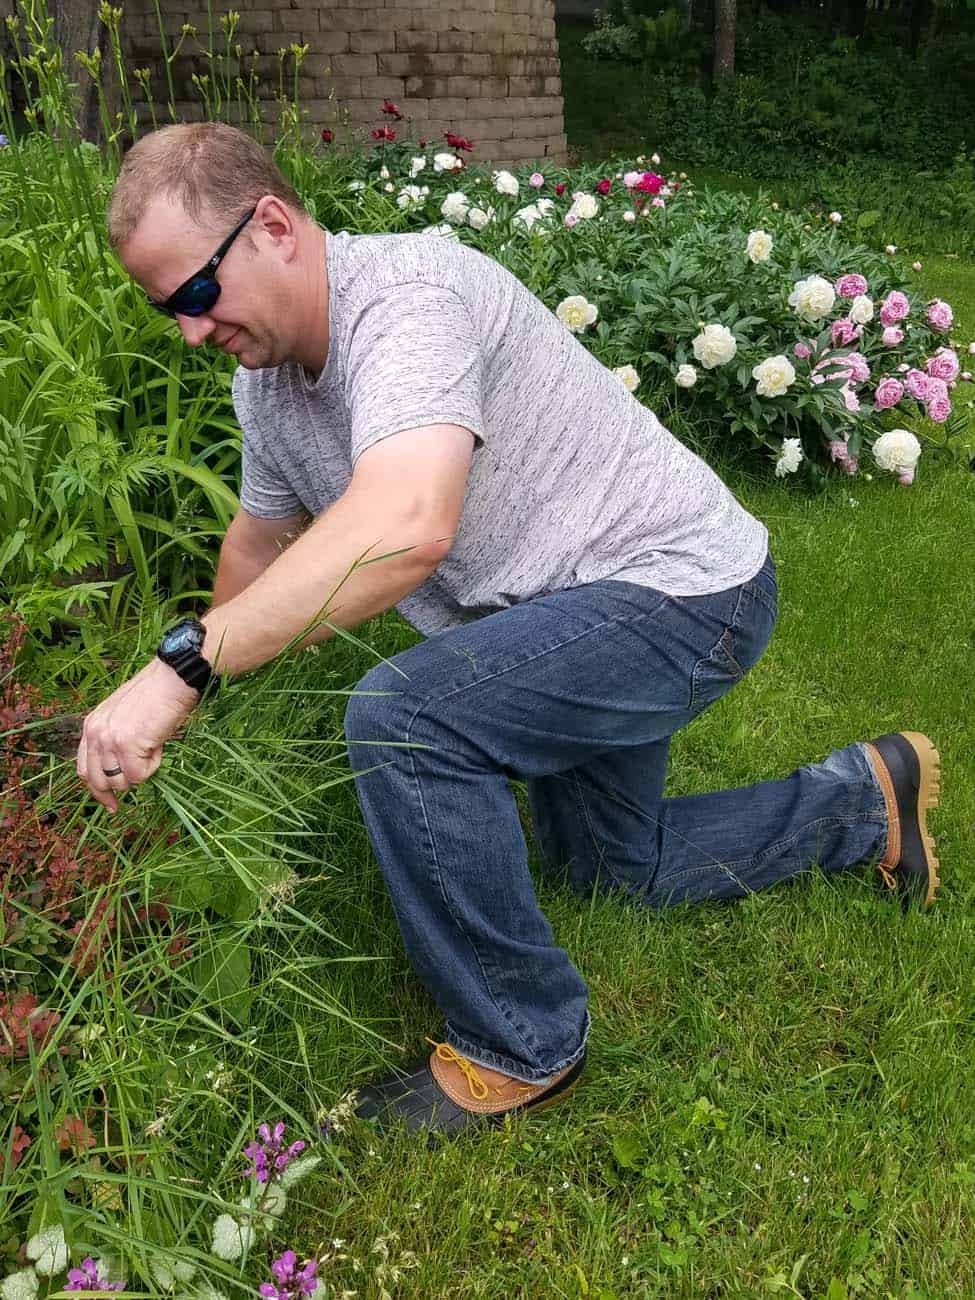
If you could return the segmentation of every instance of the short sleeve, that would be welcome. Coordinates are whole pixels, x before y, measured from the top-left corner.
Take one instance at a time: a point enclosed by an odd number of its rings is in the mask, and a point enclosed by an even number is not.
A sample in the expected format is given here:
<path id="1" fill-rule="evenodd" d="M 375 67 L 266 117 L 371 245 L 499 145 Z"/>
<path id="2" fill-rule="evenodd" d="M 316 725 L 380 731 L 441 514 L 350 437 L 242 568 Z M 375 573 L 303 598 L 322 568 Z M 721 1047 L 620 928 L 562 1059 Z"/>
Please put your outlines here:
<path id="1" fill-rule="evenodd" d="M 236 416 L 242 430 L 242 476 L 240 496 L 241 505 L 250 514 L 260 518 L 281 518 L 298 513 L 305 508 L 267 451 L 263 430 L 255 414 L 245 380 L 240 379 L 244 369 L 240 366 L 233 376 L 232 397 Z"/>
<path id="2" fill-rule="evenodd" d="M 466 304 L 454 290 L 422 283 L 406 283 L 387 287 L 358 312 L 349 333 L 345 361 L 345 396 L 350 419 L 352 464 L 365 449 L 397 432 L 436 423 L 458 424 L 470 430 L 477 440 L 484 441 L 482 406 L 483 355 L 480 336 Z"/>

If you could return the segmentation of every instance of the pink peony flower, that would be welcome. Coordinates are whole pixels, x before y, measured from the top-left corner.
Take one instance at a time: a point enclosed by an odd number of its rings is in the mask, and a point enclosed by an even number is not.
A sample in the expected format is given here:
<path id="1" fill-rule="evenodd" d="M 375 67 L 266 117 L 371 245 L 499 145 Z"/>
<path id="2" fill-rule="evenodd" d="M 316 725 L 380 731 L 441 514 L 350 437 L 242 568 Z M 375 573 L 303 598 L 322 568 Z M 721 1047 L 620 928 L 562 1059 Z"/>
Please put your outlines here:
<path id="1" fill-rule="evenodd" d="M 928 390 L 931 379 L 923 372 L 915 368 L 908 371 L 906 382 L 906 387 L 911 396 L 920 401 L 925 401 L 928 397 Z"/>
<path id="2" fill-rule="evenodd" d="M 951 328 L 954 319 L 952 310 L 949 304 L 940 299 L 936 299 L 928 306 L 927 318 L 932 327 L 937 330 L 946 332 Z"/>
<path id="3" fill-rule="evenodd" d="M 904 293 L 894 290 L 884 299 L 880 309 L 880 321 L 883 326 L 895 325 L 909 314 L 910 306 L 909 301 Z"/>
<path id="4" fill-rule="evenodd" d="M 665 208 L 665 200 L 659 196 L 655 196 L 651 202 L 651 206 L 659 208 Z"/>
<path id="5" fill-rule="evenodd" d="M 929 418 L 933 421 L 940 423 L 945 422 L 951 414 L 952 406 L 951 402 L 947 395 L 943 396 L 939 394 L 931 398 L 926 405 L 926 411 Z"/>
<path id="6" fill-rule="evenodd" d="M 841 277 L 836 283 L 835 287 L 837 295 L 842 298 L 853 298 L 867 293 L 868 283 L 865 277 L 859 274 L 848 274 Z"/>
<path id="7" fill-rule="evenodd" d="M 577 213 L 571 211 L 566 214 L 564 220 L 564 225 L 569 228 L 570 228 L 577 224 L 580 219 Z"/>
<path id="8" fill-rule="evenodd" d="M 929 358 L 925 368 L 929 376 L 935 377 L 947 381 L 955 380 L 959 374 L 960 366 L 959 360 L 956 352 L 949 348 L 940 348 L 936 354 Z"/>
<path id="9" fill-rule="evenodd" d="M 665 183 L 665 178 L 661 175 L 651 172 L 644 172 L 636 188 L 642 192 L 656 195 L 662 189 Z"/>
<path id="10" fill-rule="evenodd" d="M 844 365 L 848 367 L 848 376 L 858 383 L 867 380 L 870 376 L 870 368 L 866 358 L 860 352 L 849 352 L 843 360 Z"/>
<path id="11" fill-rule="evenodd" d="M 634 189 L 639 185 L 643 178 L 643 173 L 639 171 L 631 171 L 624 173 L 623 184 L 629 189 Z"/>
<path id="12" fill-rule="evenodd" d="M 946 382 L 936 377 L 929 377 L 928 380 L 925 400 L 930 401 L 936 398 L 948 399 L 948 386 Z"/>
<path id="13" fill-rule="evenodd" d="M 794 354 L 798 359 L 803 360 L 808 359 L 812 354 L 812 349 L 809 344 L 803 341 L 799 341 L 794 346 Z"/>
<path id="14" fill-rule="evenodd" d="M 911 470 L 904 471 L 899 474 L 899 481 L 902 485 L 909 486 L 914 482 L 915 472 L 912 468 Z"/>
<path id="15" fill-rule="evenodd" d="M 849 381 L 842 386 L 841 390 L 846 408 L 850 413 L 857 413 L 860 409 L 860 403 L 858 398 L 853 390 Z"/>
<path id="16" fill-rule="evenodd" d="M 897 405 L 903 397 L 905 389 L 903 384 L 894 377 L 886 377 L 879 382 L 875 392 L 874 403 L 876 411 L 889 409 Z"/>
<path id="17" fill-rule="evenodd" d="M 536 171 L 532 173 L 529 179 L 529 184 L 535 188 L 539 188 L 543 186 L 545 182 L 545 179 L 542 173 Z"/>
<path id="18" fill-rule="evenodd" d="M 849 318 L 842 318 L 832 323 L 832 340 L 834 345 L 849 345 L 861 337 L 862 327 L 853 323 Z"/>
<path id="19" fill-rule="evenodd" d="M 903 331 L 896 326 L 886 326 L 882 333 L 882 341 L 884 346 L 889 347 L 896 347 L 902 342 L 905 336 Z"/>

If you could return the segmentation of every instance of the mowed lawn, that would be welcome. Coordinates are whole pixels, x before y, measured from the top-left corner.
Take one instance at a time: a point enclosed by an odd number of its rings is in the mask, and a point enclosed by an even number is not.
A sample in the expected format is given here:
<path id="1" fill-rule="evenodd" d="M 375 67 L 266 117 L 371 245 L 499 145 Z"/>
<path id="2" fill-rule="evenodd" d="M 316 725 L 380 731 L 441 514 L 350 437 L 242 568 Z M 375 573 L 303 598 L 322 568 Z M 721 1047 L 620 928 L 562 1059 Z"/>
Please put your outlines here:
<path id="1" fill-rule="evenodd" d="M 305 1226 L 331 1258 L 322 1271 L 341 1295 L 420 1297 L 885 1297 L 934 1300 L 975 1295 L 975 1110 L 972 954 L 975 937 L 975 726 L 971 704 L 971 668 L 975 646 L 975 479 L 946 456 L 926 449 L 913 489 L 877 471 L 812 495 L 801 484 L 770 481 L 766 470 L 726 472 L 727 481 L 770 530 L 781 581 L 780 623 L 763 660 L 734 692 L 675 739 L 669 788 L 676 795 L 774 778 L 852 741 L 900 728 L 926 731 L 943 753 L 943 805 L 933 816 L 945 884 L 933 909 L 904 916 L 868 869 L 829 879 L 817 871 L 739 903 L 652 914 L 610 898 L 577 898 L 532 865 L 540 903 L 590 986 L 593 1024 L 587 1073 L 570 1101 L 540 1117 L 431 1152 L 412 1140 L 352 1131 L 337 1138 L 335 1169 L 308 1191 Z M 329 997 L 404 1050 L 397 1055 L 336 1018 L 283 1009 L 305 1023 L 305 1048 L 325 1101 L 420 1050 L 442 1023 L 411 972 L 351 792 L 346 787 L 329 808 L 329 880 L 304 906 L 372 963 L 328 966 Z M 925 257 L 924 285 L 955 304 L 957 342 L 975 337 L 975 274 L 970 264 Z M 338 684 L 352 685 L 373 660 L 355 647 L 334 645 L 324 663 Z M 392 613 L 365 629 L 364 640 L 390 655 L 417 637 Z"/>

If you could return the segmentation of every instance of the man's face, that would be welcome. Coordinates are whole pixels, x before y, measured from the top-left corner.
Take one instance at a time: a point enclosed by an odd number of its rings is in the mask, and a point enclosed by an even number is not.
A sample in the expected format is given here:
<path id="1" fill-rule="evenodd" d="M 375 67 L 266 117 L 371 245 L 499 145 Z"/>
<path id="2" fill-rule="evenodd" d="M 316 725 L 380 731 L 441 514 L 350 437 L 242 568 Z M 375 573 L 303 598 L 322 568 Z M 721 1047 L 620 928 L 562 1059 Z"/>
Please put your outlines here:
<path id="1" fill-rule="evenodd" d="M 279 365 L 288 357 L 289 343 L 283 327 L 288 317 L 277 300 L 281 294 L 280 219 L 283 207 L 272 197 L 261 199 L 254 216 L 228 250 L 214 273 L 222 291 L 210 310 L 199 316 L 177 315 L 176 321 L 188 346 L 196 347 L 205 342 L 235 356 L 248 369 Z M 134 234 L 119 251 L 124 266 L 154 300 L 164 302 L 179 286 L 206 263 L 232 229 L 196 225 L 176 202 L 162 196 L 149 206 Z"/>

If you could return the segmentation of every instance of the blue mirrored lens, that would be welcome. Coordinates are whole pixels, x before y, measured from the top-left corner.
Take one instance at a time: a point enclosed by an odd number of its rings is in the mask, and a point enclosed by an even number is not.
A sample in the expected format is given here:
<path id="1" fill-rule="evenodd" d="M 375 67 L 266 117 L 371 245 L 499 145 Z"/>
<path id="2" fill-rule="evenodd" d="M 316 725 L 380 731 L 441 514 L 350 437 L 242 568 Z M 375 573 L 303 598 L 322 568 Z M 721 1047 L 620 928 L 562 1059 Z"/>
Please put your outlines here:
<path id="1" fill-rule="evenodd" d="M 214 279 L 203 277 L 196 277 L 181 288 L 168 304 L 173 313 L 190 316 L 198 316 L 208 311 L 214 304 L 219 296 L 220 286 Z"/>

